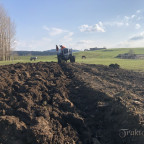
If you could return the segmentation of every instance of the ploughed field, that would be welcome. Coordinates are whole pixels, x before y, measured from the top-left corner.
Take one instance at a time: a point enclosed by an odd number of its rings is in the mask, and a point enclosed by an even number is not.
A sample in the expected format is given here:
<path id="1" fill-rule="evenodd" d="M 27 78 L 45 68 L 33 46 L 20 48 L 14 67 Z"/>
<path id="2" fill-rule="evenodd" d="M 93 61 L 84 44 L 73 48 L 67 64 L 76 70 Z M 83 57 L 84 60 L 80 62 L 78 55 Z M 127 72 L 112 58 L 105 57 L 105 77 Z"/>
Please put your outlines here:
<path id="1" fill-rule="evenodd" d="M 38 63 L 27 63 L 23 64 L 19 63 L 14 65 L 0 66 L 0 143 L 3 144 L 143 144 L 144 142 L 144 89 L 144 73 L 138 73 L 121 69 L 115 69 L 100 65 L 87 65 L 89 64 L 68 63 L 60 65 L 53 62 L 40 62 Z"/>

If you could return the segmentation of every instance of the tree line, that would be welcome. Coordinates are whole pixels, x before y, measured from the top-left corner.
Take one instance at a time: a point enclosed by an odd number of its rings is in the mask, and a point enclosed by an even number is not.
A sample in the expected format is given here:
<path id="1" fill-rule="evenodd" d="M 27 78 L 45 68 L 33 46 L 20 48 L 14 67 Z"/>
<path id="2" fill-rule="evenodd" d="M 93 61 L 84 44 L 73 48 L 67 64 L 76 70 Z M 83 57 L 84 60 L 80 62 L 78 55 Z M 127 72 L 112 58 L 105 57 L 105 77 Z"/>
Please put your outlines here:
<path id="1" fill-rule="evenodd" d="M 13 50 L 15 41 L 15 25 L 14 23 L 8 15 L 6 11 L 2 5 L 0 5 L 0 60 L 3 61 L 10 60 L 11 58 L 11 51 Z"/>

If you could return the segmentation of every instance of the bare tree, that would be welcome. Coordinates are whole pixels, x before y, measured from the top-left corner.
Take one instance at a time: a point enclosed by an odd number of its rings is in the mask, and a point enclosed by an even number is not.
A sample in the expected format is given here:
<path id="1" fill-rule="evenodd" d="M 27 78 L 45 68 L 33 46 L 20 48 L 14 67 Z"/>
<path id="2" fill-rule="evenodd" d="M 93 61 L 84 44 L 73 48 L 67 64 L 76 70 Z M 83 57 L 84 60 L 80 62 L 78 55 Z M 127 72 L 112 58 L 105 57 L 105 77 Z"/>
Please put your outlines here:
<path id="1" fill-rule="evenodd" d="M 13 48 L 13 47 L 15 40 L 15 27 L 14 22 L 12 22 L 10 18 L 7 14 L 4 8 L 0 5 L 0 60 L 10 60 L 11 51 Z"/>

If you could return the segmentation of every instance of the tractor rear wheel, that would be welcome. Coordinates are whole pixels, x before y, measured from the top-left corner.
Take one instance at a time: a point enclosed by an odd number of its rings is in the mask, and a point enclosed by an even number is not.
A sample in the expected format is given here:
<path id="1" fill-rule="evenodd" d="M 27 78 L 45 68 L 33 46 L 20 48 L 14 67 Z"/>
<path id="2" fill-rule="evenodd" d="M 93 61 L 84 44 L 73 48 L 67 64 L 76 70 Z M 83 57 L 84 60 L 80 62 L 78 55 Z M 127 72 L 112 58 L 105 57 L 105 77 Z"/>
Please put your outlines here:
<path id="1" fill-rule="evenodd" d="M 75 56 L 71 56 L 70 59 L 71 64 L 72 63 L 75 62 Z"/>

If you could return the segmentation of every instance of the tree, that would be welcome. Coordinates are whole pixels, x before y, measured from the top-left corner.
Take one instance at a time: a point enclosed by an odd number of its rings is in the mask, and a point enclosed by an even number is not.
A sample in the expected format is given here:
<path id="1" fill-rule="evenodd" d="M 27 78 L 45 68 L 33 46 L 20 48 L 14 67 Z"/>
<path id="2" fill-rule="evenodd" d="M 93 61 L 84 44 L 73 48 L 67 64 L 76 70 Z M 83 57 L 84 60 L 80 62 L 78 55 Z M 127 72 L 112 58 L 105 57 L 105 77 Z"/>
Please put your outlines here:
<path id="1" fill-rule="evenodd" d="M 134 55 L 134 52 L 131 48 L 128 53 L 130 55 Z"/>
<path id="2" fill-rule="evenodd" d="M 0 60 L 10 60 L 11 52 L 11 51 L 13 48 L 15 40 L 15 26 L 14 22 L 12 22 L 10 18 L 7 14 L 4 8 L 0 5 Z"/>

